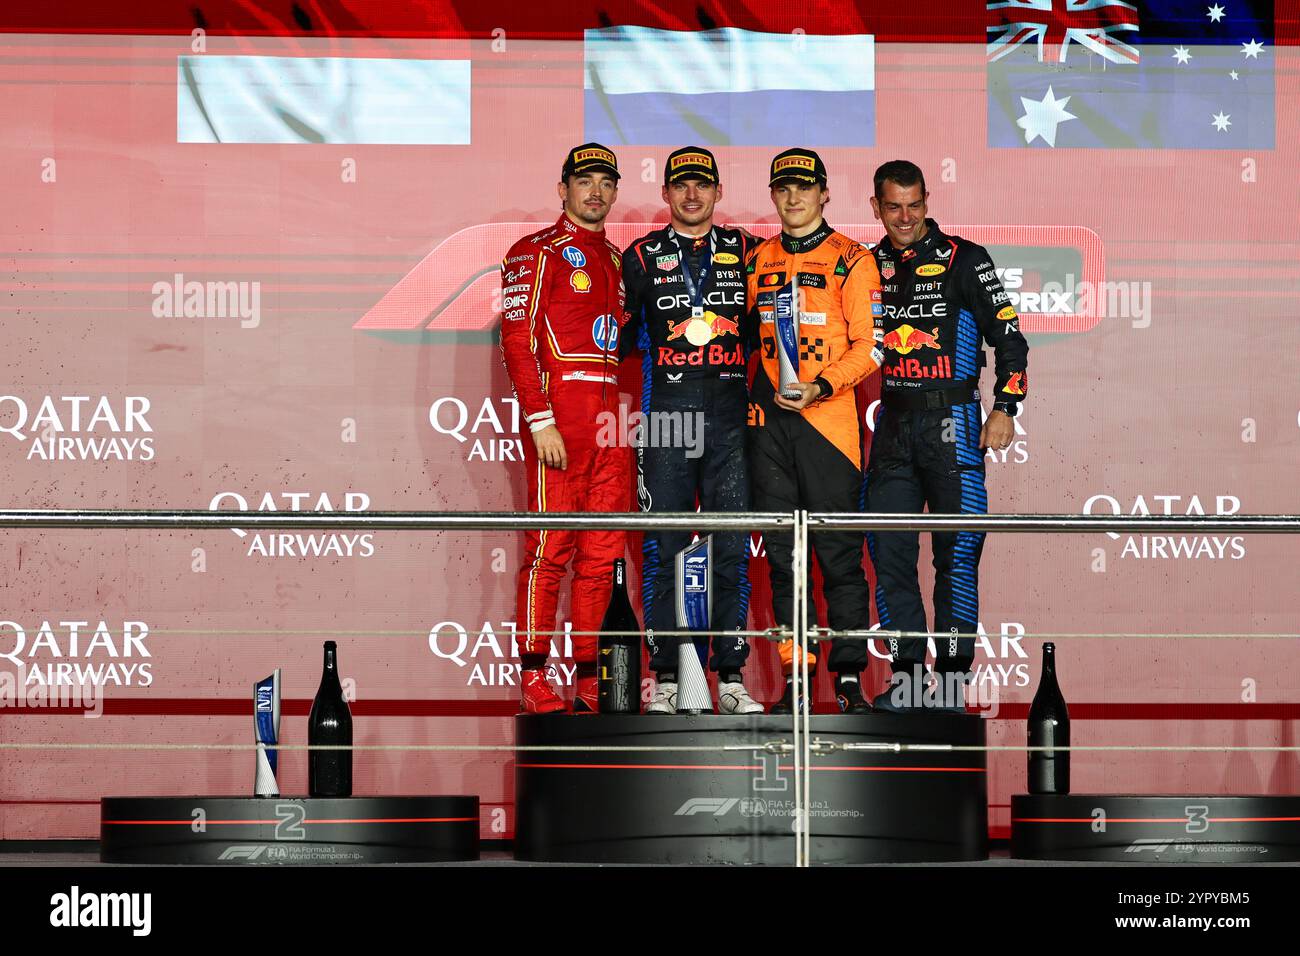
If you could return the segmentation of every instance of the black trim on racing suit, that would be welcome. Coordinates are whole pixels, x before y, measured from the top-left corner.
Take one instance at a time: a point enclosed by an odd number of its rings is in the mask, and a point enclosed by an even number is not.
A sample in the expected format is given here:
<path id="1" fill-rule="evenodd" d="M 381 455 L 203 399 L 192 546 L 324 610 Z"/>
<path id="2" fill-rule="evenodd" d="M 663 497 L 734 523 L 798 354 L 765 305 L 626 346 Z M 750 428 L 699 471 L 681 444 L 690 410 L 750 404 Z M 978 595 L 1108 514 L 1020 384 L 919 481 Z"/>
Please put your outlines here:
<path id="1" fill-rule="evenodd" d="M 714 227 L 700 244 L 666 226 L 632 243 L 622 257 L 630 323 L 623 336 L 624 348 L 642 351 L 642 438 L 638 453 L 638 496 L 643 511 L 695 511 L 740 511 L 750 510 L 750 489 L 745 457 L 748 353 L 741 334 L 747 313 L 744 262 L 750 242 L 738 231 Z M 711 669 L 738 673 L 748 657 L 746 638 L 724 632 L 745 629 L 750 593 L 747 568 L 750 539 L 749 533 L 715 532 L 711 619 L 715 631 Z M 687 532 L 647 531 L 644 540 L 642 578 L 643 612 L 653 671 L 676 671 L 678 640 L 653 638 L 653 630 L 676 630 L 675 555 L 692 542 Z M 701 292 L 708 337 L 704 342 L 698 324 L 692 334 L 698 345 L 686 337 L 692 311 L 685 266 L 695 277 L 706 252 L 712 265 Z"/>
<path id="2" fill-rule="evenodd" d="M 877 337 L 885 354 L 881 405 L 876 417 L 867 477 L 867 512 L 916 514 L 926 505 L 931 513 L 986 514 L 988 504 L 984 476 L 984 452 L 978 447 L 982 420 L 978 389 L 979 369 L 984 363 L 982 340 L 995 350 L 996 381 L 993 401 L 1014 408 L 1027 392 L 1027 343 L 988 252 L 981 246 L 944 233 L 928 218 L 926 235 L 903 250 L 894 248 L 887 237 L 873 250 L 882 281 L 882 314 L 877 316 Z M 970 672 L 978 619 L 978 567 L 984 541 L 982 532 L 933 532 L 935 634 L 952 636 L 936 638 L 936 670 Z M 877 576 L 876 600 L 879 624 L 885 630 L 929 631 L 918 580 L 918 532 L 868 533 L 868 548 Z M 908 673 L 926 657 L 924 639 L 890 639 L 894 670 Z"/>

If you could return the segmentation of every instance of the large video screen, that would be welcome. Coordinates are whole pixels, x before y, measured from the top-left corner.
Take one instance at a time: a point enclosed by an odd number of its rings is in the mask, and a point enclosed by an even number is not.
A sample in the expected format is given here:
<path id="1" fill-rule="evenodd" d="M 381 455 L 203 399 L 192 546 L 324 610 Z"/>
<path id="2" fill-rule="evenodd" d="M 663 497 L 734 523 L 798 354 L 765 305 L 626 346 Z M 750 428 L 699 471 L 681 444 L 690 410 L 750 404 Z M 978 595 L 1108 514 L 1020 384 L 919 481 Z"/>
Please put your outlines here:
<path id="1" fill-rule="evenodd" d="M 771 156 L 792 145 L 816 148 L 829 168 L 828 222 L 864 244 L 882 237 L 869 205 L 875 166 L 902 157 L 923 167 L 937 223 L 988 248 L 1029 342 L 1033 387 L 1009 448 L 986 455 L 990 511 L 1022 514 L 1165 515 L 1296 513 L 1300 439 L 1300 260 L 1295 26 L 1266 3 L 1037 3 L 971 3 L 953 17 L 890 13 L 879 5 L 771 13 L 708 2 L 686 16 L 615 2 L 601 14 L 546 1 L 511 14 L 454 4 L 208 4 L 201 15 L 150 4 L 107 21 L 15 22 L 0 37 L 5 188 L 0 471 L 5 507 L 369 512 L 525 510 L 521 419 L 499 351 L 502 257 L 513 242 L 561 215 L 555 186 L 568 149 L 594 139 L 616 151 L 623 174 L 606 233 L 621 248 L 668 220 L 661 192 L 665 156 L 680 145 L 708 146 L 723 168 L 719 220 L 769 237 L 780 227 L 766 185 Z M 282 667 L 285 741 L 303 743 L 324 640 L 337 640 L 359 744 L 509 746 L 518 702 L 514 581 L 523 557 L 521 532 L 342 531 L 0 530 L 0 743 L 50 746 L 0 749 L 0 839 L 93 838 L 101 795 L 250 793 L 252 755 L 211 745 L 252 743 L 252 684 Z M 1076 744 L 1293 746 L 1300 658 L 1280 635 L 1296 630 L 1295 541 L 1283 535 L 991 534 L 983 554 L 976 682 L 990 700 L 989 744 L 1022 744 L 1045 639 L 1055 638 Z M 1116 751 L 1075 757 L 1076 791 L 1285 793 L 1300 785 L 1294 754 Z M 367 750 L 356 754 L 357 793 L 479 793 L 484 838 L 510 838 L 514 825 L 512 753 Z M 1007 835 L 1010 794 L 1024 790 L 1024 753 L 989 754 L 990 834 Z M 745 678 L 757 699 L 775 701 L 783 686 L 775 646 L 756 639 Z M 751 628 L 773 625 L 764 546 L 753 535 Z M 639 407 L 640 363 L 629 358 L 619 378 L 623 405 Z M 306 789 L 304 753 L 282 756 L 284 792 Z M 872 376 L 859 393 L 867 446 L 880 382 Z M 561 684 L 572 686 L 571 643 L 559 637 L 554 661 Z M 888 648 L 875 642 L 867 682 L 884 689 Z M 629 541 L 633 594 L 639 593 L 640 537 Z"/>

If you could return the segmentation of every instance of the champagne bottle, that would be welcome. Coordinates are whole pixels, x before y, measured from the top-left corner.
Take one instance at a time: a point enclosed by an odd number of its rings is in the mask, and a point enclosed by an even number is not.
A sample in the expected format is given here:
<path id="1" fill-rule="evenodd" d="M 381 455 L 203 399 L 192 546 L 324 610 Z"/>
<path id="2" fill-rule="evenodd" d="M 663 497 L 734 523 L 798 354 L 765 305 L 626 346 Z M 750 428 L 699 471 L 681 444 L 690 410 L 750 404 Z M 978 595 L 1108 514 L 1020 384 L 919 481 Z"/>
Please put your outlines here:
<path id="1" fill-rule="evenodd" d="M 626 581 L 626 566 L 623 559 L 617 559 L 614 563 L 611 598 L 602 623 L 598 649 L 598 682 L 599 708 L 601 713 L 640 713 L 640 675 L 641 651 L 640 628 L 628 597 Z M 634 634 L 619 636 L 608 634 L 612 631 L 628 631 Z"/>
<path id="2" fill-rule="evenodd" d="M 1057 681 L 1054 643 L 1043 644 L 1043 662 L 1039 685 L 1030 709 L 1028 725 L 1028 741 L 1030 747 L 1070 747 L 1070 726 L 1067 706 Z M 1028 789 L 1031 794 L 1068 794 L 1070 786 L 1070 751 L 1049 749 L 1028 752 Z"/>
<path id="3" fill-rule="evenodd" d="M 324 645 L 324 662 L 322 678 L 310 712 L 308 732 L 308 745 L 351 745 L 353 741 L 351 713 L 343 694 L 339 676 L 336 643 L 328 640 Z M 309 751 L 309 795 L 313 797 L 349 797 L 352 793 L 352 752 L 348 750 L 313 751 Z"/>

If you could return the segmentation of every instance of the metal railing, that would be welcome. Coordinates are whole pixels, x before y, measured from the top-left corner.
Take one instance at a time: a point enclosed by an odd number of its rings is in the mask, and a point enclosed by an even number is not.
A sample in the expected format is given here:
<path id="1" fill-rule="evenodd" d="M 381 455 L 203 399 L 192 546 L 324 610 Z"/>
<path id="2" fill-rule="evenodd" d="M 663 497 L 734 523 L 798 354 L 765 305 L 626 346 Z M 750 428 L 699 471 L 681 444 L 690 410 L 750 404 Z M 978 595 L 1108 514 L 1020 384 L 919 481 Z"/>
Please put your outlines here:
<path id="1" fill-rule="evenodd" d="M 668 530 L 793 531 L 797 520 L 794 512 L 673 512 L 631 513 L 579 512 L 541 514 L 534 512 L 447 512 L 391 511 L 338 512 L 81 509 L 0 510 L 0 528 L 98 528 L 181 529 L 270 528 L 409 530 L 487 530 L 516 531 L 528 528 L 551 530 Z M 1197 532 L 1223 534 L 1300 533 L 1300 515 L 1149 516 L 953 514 L 804 513 L 809 531 L 953 531 L 1048 533 L 1108 533 Z"/>

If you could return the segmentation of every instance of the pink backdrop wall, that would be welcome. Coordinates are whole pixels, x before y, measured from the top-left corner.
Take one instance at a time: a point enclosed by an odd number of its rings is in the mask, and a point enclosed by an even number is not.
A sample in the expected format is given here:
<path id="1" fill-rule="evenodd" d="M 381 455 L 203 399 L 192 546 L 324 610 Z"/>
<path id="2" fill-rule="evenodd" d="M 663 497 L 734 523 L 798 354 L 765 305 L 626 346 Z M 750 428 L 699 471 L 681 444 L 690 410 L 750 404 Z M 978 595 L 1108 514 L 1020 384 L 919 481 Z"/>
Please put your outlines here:
<path id="1" fill-rule="evenodd" d="M 0 391 L 0 479 L 6 508 L 204 508 L 236 505 L 314 508 L 326 494 L 333 509 L 507 510 L 523 506 L 509 388 L 495 345 L 499 258 L 512 240 L 556 217 L 553 182 L 565 150 L 582 139 L 582 41 L 517 39 L 495 52 L 490 40 L 295 39 L 303 54 L 470 59 L 473 75 L 470 146 L 178 144 L 176 56 L 190 53 L 190 37 L 9 35 L 0 38 L 0 162 L 7 215 L 0 219 L 6 380 Z M 876 147 L 822 150 L 831 174 L 830 222 L 864 241 L 878 237 L 867 201 L 873 167 L 901 155 L 926 169 L 938 222 L 992 248 L 997 266 L 1024 269 L 1023 293 L 1053 282 L 1117 282 L 1139 297 L 1119 316 L 1072 299 L 1070 314 L 1044 314 L 1021 302 L 1035 386 L 1006 459 L 987 462 L 992 509 L 1020 513 L 1204 512 L 1295 513 L 1300 439 L 1297 201 L 1297 59 L 1293 47 L 1276 49 L 1277 147 L 1254 151 L 994 150 L 984 145 L 985 57 L 982 45 L 876 44 Z M 103 716 L 10 698 L 0 710 L 0 742 L 219 743 L 251 740 L 250 685 L 279 665 L 285 673 L 284 739 L 302 744 L 324 638 L 338 639 L 343 673 L 354 680 L 357 743 L 509 744 L 515 691 L 503 685 L 521 534 L 358 532 L 307 534 L 290 555 L 266 553 L 269 533 L 0 532 L 0 676 L 57 679 L 60 662 L 103 668 Z M 1064 535 L 991 537 L 983 561 L 981 678 L 1001 691 L 988 742 L 1020 744 L 1039 659 L 1037 632 L 1284 632 L 1296 629 L 1295 541 L 1280 536 L 1178 540 Z M 1148 639 L 1062 640 L 1060 673 L 1080 744 L 1295 745 L 1300 659 L 1290 641 Z M 0 750 L 0 839 L 95 836 L 101 794 L 248 793 L 253 771 L 249 753 Z M 1076 791 L 1293 792 L 1300 781 L 1294 754 L 1128 753 L 1075 759 Z M 506 755 L 359 754 L 358 793 L 479 792 L 485 838 L 513 832 L 512 762 Z M 621 245 L 665 219 L 657 181 L 668 147 L 618 147 L 627 174 L 609 225 Z M 765 184 L 768 147 L 723 147 L 725 221 L 774 230 Z M 187 281 L 244 283 L 257 317 L 169 316 L 155 284 Z M 990 757 L 990 828 L 1005 834 L 1009 795 L 1023 788 L 1023 755 Z M 759 646 L 746 675 L 757 697 L 773 700 L 780 684 L 774 648 Z M 208 52 L 284 53 L 284 40 L 211 37 Z M 280 772 L 285 792 L 305 791 L 305 760 L 290 752 Z M 755 561 L 754 627 L 768 626 L 765 563 Z M 41 455 L 50 438 L 71 440 L 57 461 Z M 144 622 L 149 634 L 128 647 L 125 622 Z M 88 621 L 76 655 L 66 621 Z M 622 392 L 638 395 L 637 369 L 627 363 Z M 102 396 L 120 430 L 106 416 L 86 430 Z M 60 421 L 34 421 L 50 395 Z M 86 641 L 102 619 L 110 638 Z"/>

